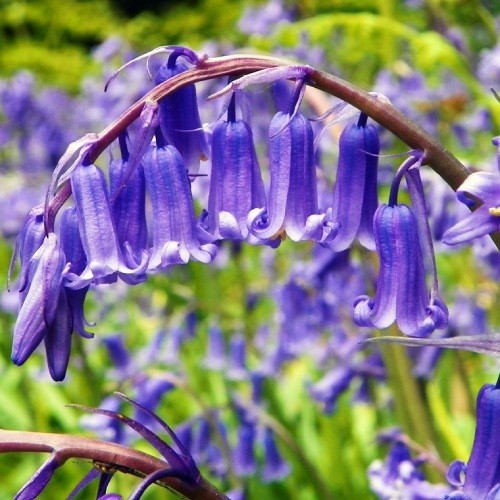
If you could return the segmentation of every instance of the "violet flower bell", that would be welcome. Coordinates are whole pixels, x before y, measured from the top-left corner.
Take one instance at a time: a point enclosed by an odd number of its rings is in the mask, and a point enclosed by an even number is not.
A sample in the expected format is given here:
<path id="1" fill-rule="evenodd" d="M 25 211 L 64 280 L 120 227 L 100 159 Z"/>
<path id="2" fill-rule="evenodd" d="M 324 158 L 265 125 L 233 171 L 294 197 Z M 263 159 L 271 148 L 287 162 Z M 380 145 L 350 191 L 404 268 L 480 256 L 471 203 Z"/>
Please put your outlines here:
<path id="1" fill-rule="evenodd" d="M 73 173 L 71 177 L 71 184 L 78 216 L 81 239 L 87 260 L 87 265 L 80 275 L 73 273 L 68 274 L 69 283 L 65 286 L 75 289 L 83 288 L 92 283 L 110 283 L 116 281 L 118 276 L 128 284 L 136 284 L 144 280 L 148 257 L 146 250 L 142 253 L 141 261 L 133 267 L 129 267 L 122 253 L 112 216 L 106 181 L 103 172 L 96 165 L 80 165 Z"/>
<path id="2" fill-rule="evenodd" d="M 153 222 L 153 242 L 148 269 L 152 271 L 160 270 L 171 264 L 187 263 L 191 256 L 200 262 L 209 263 L 215 255 L 217 248 L 212 242 L 214 237 L 203 231 L 197 224 L 195 218 L 193 200 L 189 178 L 183 159 L 174 146 L 164 144 L 161 134 L 157 134 L 157 146 L 151 147 L 143 158 L 143 164 L 146 182 L 146 188 L 151 200 L 154 217 Z"/>
<path id="3" fill-rule="evenodd" d="M 51 327 L 58 313 L 58 306 L 62 279 L 68 268 L 64 254 L 59 245 L 58 239 L 55 233 L 50 233 L 45 239 L 40 248 L 36 251 L 31 260 L 27 280 L 20 292 L 20 309 L 14 329 L 12 352 L 12 361 L 17 365 L 22 365 L 38 346 Z"/>
<path id="4" fill-rule="evenodd" d="M 421 152 L 415 150 L 398 171 L 392 183 L 388 205 L 383 204 L 375 211 L 373 226 L 376 248 L 380 261 L 380 267 L 375 300 L 363 294 L 354 301 L 354 320 L 357 325 L 384 328 L 396 321 L 401 331 L 408 336 L 426 337 L 436 329 L 446 328 L 448 321 L 448 309 L 438 295 L 437 274 L 429 229 L 425 217 L 425 205 L 422 184 L 418 175 L 418 169 L 424 158 Z M 403 175 L 406 175 L 413 203 L 413 210 L 406 206 L 397 203 L 399 185 Z M 427 289 L 423 246 L 433 268 L 433 281 L 430 294 Z M 419 236 L 419 229 L 425 233 Z"/>
<path id="5" fill-rule="evenodd" d="M 446 498 L 457 500 L 472 500 L 476 499 L 493 500 L 500 498 L 500 376 L 496 385 L 488 384 L 484 385 L 478 394 L 476 411 L 477 423 L 471 455 L 467 465 L 460 461 L 453 462 L 448 471 L 447 477 L 452 485 L 459 487 L 459 491 L 453 493 Z M 465 473 L 465 480 L 461 479 Z"/>
<path id="6" fill-rule="evenodd" d="M 247 123 L 242 120 L 236 120 L 234 114 L 234 94 L 230 106 L 228 121 L 219 122 L 214 129 L 212 136 L 212 167 L 210 189 L 208 203 L 208 213 L 204 222 L 208 232 L 219 238 L 227 238 L 235 240 L 245 240 L 249 235 L 247 224 L 247 218 L 250 211 L 265 204 L 265 196 L 263 183 L 253 141 L 252 131 Z"/>
<path id="7" fill-rule="evenodd" d="M 447 308 L 437 297 L 431 304 L 426 286 L 424 265 L 415 216 L 407 205 L 396 205 L 392 206 L 383 204 L 376 211 L 374 221 L 374 233 L 376 246 L 380 261 L 380 268 L 375 299 L 362 295 L 354 301 L 354 321 L 359 326 L 367 326 L 379 328 L 386 328 L 396 320 L 399 327 L 404 334 L 415 336 L 427 336 L 436 328 L 444 328 L 447 323 Z"/>
<path id="8" fill-rule="evenodd" d="M 135 267 L 141 260 L 143 252 L 147 251 L 148 239 L 146 220 L 145 199 L 145 181 L 142 163 L 137 164 L 130 173 L 128 179 L 123 179 L 128 175 L 129 155 L 125 137 L 121 134 L 119 141 L 122 158 L 111 161 L 109 168 L 110 182 L 110 205 L 117 236 L 122 253 L 128 266 Z"/>
<path id="9" fill-rule="evenodd" d="M 263 240 L 280 239 L 282 234 L 288 235 L 292 241 L 309 240 L 324 242 L 333 238 L 336 233 L 336 225 L 328 221 L 325 213 L 319 213 L 318 202 L 312 128 L 308 120 L 300 114 L 278 112 L 272 119 L 269 132 L 270 187 L 266 207 L 253 209 L 248 216 L 248 223 L 251 233 Z"/>
<path id="10" fill-rule="evenodd" d="M 45 238 L 45 230 L 43 220 L 43 215 L 44 211 L 43 206 L 37 206 L 30 210 L 27 216 L 16 240 L 15 248 L 11 260 L 8 276 L 8 286 L 9 290 L 11 278 L 18 256 L 20 260 L 20 269 L 19 282 L 21 288 L 25 288 L 25 284 L 28 277 L 28 272 L 30 268 L 30 262 L 33 256 L 42 244 Z"/>
<path id="11" fill-rule="evenodd" d="M 446 231 L 443 237 L 443 242 L 449 245 L 453 245 L 466 242 L 484 235 L 500 231 L 500 173 L 482 172 L 477 172 L 470 175 L 457 190 L 457 198 L 463 203 L 470 207 L 474 205 L 478 200 L 483 203 L 475 211 Z M 493 144 L 499 147 L 498 159 L 500 171 L 500 136 L 493 139 Z"/>
<path id="12" fill-rule="evenodd" d="M 374 125 L 367 123 L 367 115 L 361 113 L 357 124 L 349 124 L 343 131 L 340 137 L 337 176 L 334 191 L 332 213 L 332 221 L 337 222 L 339 226 L 337 235 L 329 245 L 334 251 L 341 251 L 350 247 L 356 236 L 362 245 L 371 250 L 375 250 L 375 242 L 373 236 L 373 218 L 378 205 L 377 182 L 378 156 L 380 149 L 378 134 Z"/>
<path id="13" fill-rule="evenodd" d="M 208 146 L 199 115 L 195 84 L 188 84 L 160 100 L 159 118 L 162 133 L 169 144 L 173 145 L 180 153 L 190 174 L 196 173 L 199 168 L 200 160 L 208 157 Z M 188 66 L 179 60 L 180 55 L 195 65 L 198 61 L 198 56 L 189 49 L 179 47 L 171 53 L 166 63 L 161 66 L 155 78 L 155 84 L 157 85 L 187 70 Z"/>

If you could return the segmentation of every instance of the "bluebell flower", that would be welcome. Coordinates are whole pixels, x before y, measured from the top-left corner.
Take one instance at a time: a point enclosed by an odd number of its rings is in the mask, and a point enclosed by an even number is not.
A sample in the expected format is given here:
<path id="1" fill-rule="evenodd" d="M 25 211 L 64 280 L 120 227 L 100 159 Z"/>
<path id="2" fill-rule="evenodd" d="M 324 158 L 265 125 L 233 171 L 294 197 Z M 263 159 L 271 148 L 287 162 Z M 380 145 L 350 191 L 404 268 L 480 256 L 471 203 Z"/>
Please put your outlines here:
<path id="1" fill-rule="evenodd" d="M 265 198 L 264 187 L 253 142 L 252 132 L 247 123 L 242 120 L 230 120 L 217 123 L 212 135 L 212 166 L 208 206 L 208 214 L 206 220 L 207 230 L 219 238 L 227 238 L 239 240 L 246 239 L 248 235 L 247 218 L 250 211 L 265 204 Z"/>
<path id="2" fill-rule="evenodd" d="M 206 159 L 208 155 L 208 146 L 199 115 L 195 84 L 188 84 L 162 99 L 160 103 L 160 111 L 159 115 L 161 130 L 167 142 L 176 148 L 181 155 L 190 174 L 198 172 L 200 159 Z M 197 63 L 197 56 L 191 51 L 181 49 L 172 51 L 167 62 L 162 65 L 155 77 L 155 84 L 157 85 L 187 70 L 188 66 L 183 62 L 179 60 L 180 56 L 186 57 L 192 63 Z"/>
<path id="3" fill-rule="evenodd" d="M 67 272 L 66 259 L 59 245 L 57 237 L 54 233 L 50 233 L 45 239 L 42 245 L 35 253 L 30 261 L 29 281 L 25 284 L 26 292 L 21 291 L 20 296 L 21 302 L 19 312 L 14 330 L 12 352 L 12 361 L 18 365 L 22 365 L 39 345 L 56 317 L 63 274 Z"/>
<path id="4" fill-rule="evenodd" d="M 14 251 L 12 257 L 9 271 L 8 280 L 9 288 L 12 273 L 18 257 L 20 261 L 20 274 L 19 276 L 20 288 L 24 288 L 28 279 L 28 272 L 30 268 L 30 262 L 34 254 L 41 246 L 45 238 L 45 230 L 43 220 L 43 213 L 44 211 L 42 206 L 37 206 L 30 210 L 24 221 L 23 225 L 17 237 Z"/>
<path id="5" fill-rule="evenodd" d="M 120 142 L 122 158 L 111 161 L 109 168 L 110 186 L 110 205 L 118 241 L 128 267 L 135 267 L 141 261 L 143 252 L 147 251 L 148 238 L 146 218 L 145 200 L 146 196 L 144 172 L 141 162 L 135 166 L 124 186 L 123 177 L 128 173 L 129 155 L 125 137 L 121 136 Z"/>
<path id="6" fill-rule="evenodd" d="M 72 273 L 68 277 L 70 282 L 67 286 L 74 289 L 82 288 L 92 283 L 108 283 L 116 281 L 118 276 L 131 285 L 144 280 L 148 257 L 146 251 L 142 255 L 141 262 L 132 268 L 128 266 L 121 251 L 112 216 L 106 182 L 103 172 L 96 166 L 92 164 L 77 167 L 70 178 L 78 216 L 81 239 L 87 260 L 87 266 L 80 275 Z"/>
<path id="7" fill-rule="evenodd" d="M 152 232 L 153 242 L 148 269 L 153 271 L 162 269 L 169 265 L 189 262 L 190 257 L 205 263 L 210 262 L 215 255 L 217 246 L 209 242 L 212 236 L 203 234 L 201 240 L 199 234 L 195 218 L 193 201 L 188 174 L 182 157 L 174 146 L 161 144 L 158 137 L 158 145 L 150 148 L 144 157 L 143 162 L 147 191 L 151 200 L 154 215 Z"/>
<path id="8" fill-rule="evenodd" d="M 64 379 L 69 361 L 71 346 L 71 337 L 74 330 L 87 339 L 93 336 L 84 329 L 83 304 L 87 289 L 71 290 L 64 286 L 69 269 L 81 269 L 77 261 L 83 256 L 83 250 L 77 251 L 81 244 L 78 233 L 72 230 L 70 221 L 76 221 L 71 216 L 75 210 L 69 208 L 62 215 L 60 244 L 56 235 L 51 233 L 26 264 L 26 259 L 38 244 L 39 225 L 44 225 L 41 221 L 35 222 L 38 216 L 25 227 L 26 231 L 21 233 L 20 254 L 23 268 L 22 273 L 24 283 L 19 292 L 20 310 L 14 333 L 13 361 L 18 364 L 23 364 L 40 342 L 44 340 L 48 366 L 51 377 L 58 382 Z M 65 249 L 76 264 L 69 262 Z"/>
<path id="9" fill-rule="evenodd" d="M 325 213 L 321 213 L 318 209 L 316 170 L 313 147 L 313 132 L 309 121 L 301 114 L 286 113 L 278 112 L 271 121 L 269 132 L 270 187 L 266 206 L 252 210 L 247 218 L 250 232 L 262 240 L 281 238 L 283 234 L 289 236 L 293 241 L 308 240 L 323 242 L 332 238 L 335 234 L 335 225 L 328 221 Z"/>
<path id="10" fill-rule="evenodd" d="M 410 208 L 405 205 L 396 205 L 392 206 L 383 204 L 376 211 L 374 221 L 374 233 L 376 246 L 380 261 L 380 268 L 375 299 L 365 296 L 358 297 L 354 303 L 354 321 L 359 326 L 369 326 L 384 329 L 396 321 L 403 334 L 416 336 L 426 336 L 436 328 L 444 328 L 447 323 L 447 308 L 438 297 L 433 299 L 429 297 L 425 280 L 424 262 L 417 229 L 417 222 Z"/>
<path id="11" fill-rule="evenodd" d="M 368 124 L 366 114 L 361 114 L 358 123 L 348 125 L 341 134 L 339 144 L 339 155 L 337 173 L 333 199 L 332 220 L 340 225 L 335 239 L 328 245 L 335 251 L 341 251 L 350 247 L 357 236 L 361 244 L 371 250 L 375 250 L 375 243 L 373 237 L 373 217 L 378 206 L 377 181 L 378 155 L 380 151 L 380 147 L 377 130 L 374 125 Z"/>
<path id="12" fill-rule="evenodd" d="M 74 207 L 70 207 L 62 213 L 59 230 L 61 247 L 70 266 L 71 273 L 79 275 L 83 272 L 87 264 L 87 260 L 83 246 L 81 241 L 77 211 Z M 84 338 L 92 338 L 94 335 L 86 330 L 85 325 L 94 326 L 86 321 L 84 315 L 84 302 L 90 286 L 86 286 L 75 290 L 64 287 L 64 292 L 71 311 L 73 328 L 78 334 Z"/>
<path id="13" fill-rule="evenodd" d="M 458 500 L 473 500 L 477 499 L 492 500 L 498 499 L 500 495 L 500 377 L 495 385 L 487 384 L 482 387 L 478 395 L 476 412 L 477 420 L 474 440 L 470 457 L 466 465 L 460 461 L 456 461 L 451 464 L 447 476 L 452 485 L 459 487 L 460 493 L 451 494 L 448 498 Z M 465 480 L 461 479 L 465 473 Z"/>
<path id="14" fill-rule="evenodd" d="M 460 201 L 470 207 L 478 201 L 482 204 L 465 219 L 459 222 L 445 232 L 443 236 L 443 242 L 450 245 L 467 242 L 484 235 L 500 231 L 500 173 L 480 172 L 475 172 L 468 177 L 457 190 L 457 196 Z M 500 136 L 493 139 L 493 143 L 499 147 L 499 152 L 498 156 L 500 164 Z"/>

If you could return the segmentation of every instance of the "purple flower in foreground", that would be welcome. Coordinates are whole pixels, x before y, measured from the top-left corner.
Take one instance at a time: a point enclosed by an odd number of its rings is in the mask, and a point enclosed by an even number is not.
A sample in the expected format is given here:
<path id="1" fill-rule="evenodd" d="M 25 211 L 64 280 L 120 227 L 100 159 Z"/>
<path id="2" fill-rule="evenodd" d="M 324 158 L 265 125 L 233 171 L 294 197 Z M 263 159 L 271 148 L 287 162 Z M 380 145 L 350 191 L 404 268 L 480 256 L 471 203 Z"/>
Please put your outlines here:
<path id="1" fill-rule="evenodd" d="M 141 164 L 135 166 L 127 179 L 123 179 L 128 173 L 130 159 L 125 137 L 119 136 L 122 158 L 111 161 L 109 168 L 111 197 L 110 206 L 118 240 L 127 265 L 134 268 L 141 259 L 142 254 L 146 251 L 148 238 L 146 221 L 145 200 L 146 192 L 143 168 Z"/>
<path id="2" fill-rule="evenodd" d="M 500 497 L 500 377 L 496 385 L 488 384 L 482 387 L 477 397 L 477 425 L 471 455 L 466 466 L 462 461 L 454 461 L 450 466 L 447 477 L 451 484 L 461 487 L 459 491 L 447 497 L 451 499 L 472 500 L 478 499 L 495 500 Z M 460 479 L 465 473 L 465 480 Z"/>
<path id="3" fill-rule="evenodd" d="M 443 242 L 450 245 L 453 245 L 466 242 L 484 235 L 500 231 L 500 173 L 481 172 L 477 172 L 470 175 L 462 184 L 457 191 L 457 196 L 460 201 L 468 206 L 472 206 L 478 200 L 483 204 L 463 220 L 459 222 L 446 231 L 443 237 Z M 500 136 L 493 139 L 493 144 L 499 147 L 499 164 L 500 162 Z"/>
<path id="4" fill-rule="evenodd" d="M 104 283 L 115 282 L 118 276 L 130 284 L 135 284 L 145 279 L 145 272 L 147 265 L 147 252 L 143 253 L 141 262 L 133 268 L 128 267 L 123 256 L 112 217 L 106 181 L 103 172 L 96 166 L 92 164 L 78 166 L 71 177 L 72 190 L 74 194 L 82 244 L 87 258 L 87 265 L 80 276 L 72 273 L 68 277 L 70 281 L 69 287 L 75 289 L 83 288 L 93 282 Z"/>
<path id="5" fill-rule="evenodd" d="M 212 135 L 212 165 L 211 180 L 208 204 L 207 230 L 218 238 L 246 239 L 248 235 L 247 218 L 250 211 L 255 208 L 263 206 L 265 202 L 264 188 L 253 142 L 252 132 L 249 126 L 243 120 L 229 120 L 217 124 Z"/>
<path id="6" fill-rule="evenodd" d="M 167 142 L 175 147 L 180 153 L 190 173 L 196 173 L 199 168 L 200 159 L 207 159 L 208 147 L 200 118 L 198 109 L 195 85 L 189 83 L 160 101 L 160 122 L 161 130 Z M 157 85 L 187 70 L 188 66 L 178 60 L 179 56 L 187 57 L 190 62 L 197 63 L 197 57 L 195 53 L 186 49 L 181 49 L 172 51 L 167 62 L 161 66 L 155 78 L 155 84 Z"/>
<path id="7" fill-rule="evenodd" d="M 58 303 L 61 290 L 61 284 L 66 265 L 66 259 L 59 245 L 57 237 L 54 233 L 50 233 L 45 239 L 42 245 L 35 253 L 29 263 L 28 275 L 25 285 L 27 292 L 22 288 L 20 292 L 20 309 L 14 330 L 12 353 L 12 361 L 18 365 L 22 365 L 38 346 L 51 327 L 58 312 Z"/>
<path id="8" fill-rule="evenodd" d="M 334 251 L 341 251 L 349 248 L 357 235 L 361 244 L 371 250 L 375 250 L 375 243 L 373 237 L 373 218 L 378 205 L 377 179 L 378 156 L 380 149 L 378 135 L 375 126 L 366 124 L 367 118 L 366 114 L 361 114 L 358 123 L 348 125 L 341 134 L 339 145 L 339 155 L 337 175 L 334 193 L 332 213 L 332 220 L 340 224 L 337 236 L 329 245 Z"/>
<path id="9" fill-rule="evenodd" d="M 309 122 L 303 115 L 278 112 L 272 119 L 269 131 L 270 141 L 269 147 L 270 169 L 270 186 L 267 207 L 253 209 L 247 218 L 251 233 L 263 240 L 278 238 L 284 233 L 294 241 L 305 240 L 313 240 L 321 242 L 331 239 L 335 235 L 334 226 L 326 220 L 326 214 L 318 212 L 318 202 L 315 164 L 313 146 L 313 131 Z"/>
<path id="10" fill-rule="evenodd" d="M 188 174 L 183 160 L 176 148 L 170 145 L 160 144 L 161 137 L 157 136 L 158 145 L 150 148 L 144 157 L 143 162 L 147 191 L 150 197 L 154 214 L 153 227 L 153 242 L 148 269 L 152 271 L 162 269 L 171 264 L 187 263 L 191 257 L 205 263 L 210 262 L 215 255 L 217 248 L 213 243 L 209 243 L 211 236 L 202 234 L 204 241 L 200 241 L 198 230 L 195 218 L 193 201 Z"/>
<path id="11" fill-rule="evenodd" d="M 424 265 L 417 227 L 417 221 L 411 209 L 405 205 L 396 205 L 392 206 L 383 204 L 376 210 L 374 221 L 374 233 L 376 246 L 380 261 L 380 268 L 375 300 L 365 295 L 358 297 L 354 303 L 354 320 L 357 325 L 385 328 L 397 321 L 399 327 L 404 334 L 417 336 L 426 336 L 436 328 L 444 328 L 447 324 L 447 308 L 438 297 L 430 298 L 426 286 Z"/>

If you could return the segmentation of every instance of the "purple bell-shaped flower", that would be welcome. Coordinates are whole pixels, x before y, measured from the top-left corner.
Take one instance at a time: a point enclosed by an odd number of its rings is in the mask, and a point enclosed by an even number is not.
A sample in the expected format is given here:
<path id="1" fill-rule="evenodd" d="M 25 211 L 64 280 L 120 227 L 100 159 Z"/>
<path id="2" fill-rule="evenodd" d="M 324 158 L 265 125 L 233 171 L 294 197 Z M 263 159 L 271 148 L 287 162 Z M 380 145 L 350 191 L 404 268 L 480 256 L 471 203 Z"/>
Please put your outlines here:
<path id="1" fill-rule="evenodd" d="M 205 263 L 210 262 L 216 253 L 217 247 L 212 243 L 206 242 L 213 238 L 208 234 L 206 241 L 200 241 L 195 215 L 189 177 L 182 157 L 174 146 L 164 144 L 162 137 L 158 133 L 157 140 L 157 146 L 151 147 L 144 157 L 143 162 L 147 191 L 151 199 L 153 214 L 153 241 L 148 270 L 159 270 L 169 265 L 188 262 L 191 257 Z"/>
<path id="2" fill-rule="evenodd" d="M 234 114 L 234 95 L 230 105 L 228 121 L 219 122 L 214 129 L 212 136 L 212 165 L 211 180 L 208 204 L 208 214 L 204 222 L 208 232 L 219 238 L 228 238 L 238 240 L 246 239 L 249 234 L 247 223 L 247 218 L 250 211 L 265 204 L 265 194 L 259 166 L 253 142 L 252 132 L 247 123 L 242 120 L 236 120 Z"/>
<path id="3" fill-rule="evenodd" d="M 454 461 L 450 466 L 447 477 L 451 484 L 460 487 L 460 491 L 453 494 L 446 498 L 458 500 L 472 500 L 477 499 L 494 500 L 500 498 L 500 377 L 496 385 L 486 384 L 479 392 L 477 400 L 477 423 L 471 455 L 466 466 L 462 461 Z M 465 472 L 465 482 L 460 478 Z"/>
<path id="4" fill-rule="evenodd" d="M 438 295 L 435 263 L 431 243 L 427 243 L 424 249 L 430 254 L 429 259 L 433 264 L 434 279 L 431 294 L 427 290 L 424 260 L 421 238 L 426 238 L 430 233 L 427 226 L 423 228 L 425 220 L 422 184 L 414 178 L 423 159 L 422 153 L 416 152 L 401 166 L 392 184 L 388 205 L 382 204 L 375 213 L 373 226 L 376 248 L 380 261 L 380 267 L 375 300 L 364 295 L 357 298 L 354 303 L 354 321 L 359 326 L 369 326 L 384 329 L 396 321 L 403 334 L 423 337 L 429 335 L 434 329 L 446 328 L 448 321 L 448 310 Z M 401 177 L 406 174 L 418 220 L 412 209 L 405 205 L 397 205 L 397 194 Z M 419 235 L 419 228 L 424 231 L 425 235 Z"/>
<path id="5" fill-rule="evenodd" d="M 160 101 L 160 122 L 161 130 L 167 142 L 175 147 L 181 155 L 190 173 L 196 173 L 199 168 L 200 159 L 205 159 L 208 155 L 208 147 L 198 111 L 196 91 L 194 84 L 188 84 L 177 90 Z M 191 51 L 181 49 L 172 51 L 167 62 L 161 66 L 155 78 L 155 84 L 157 85 L 187 70 L 188 66 L 183 62 L 179 61 L 179 56 L 185 57 L 193 63 L 197 63 L 197 56 Z"/>
<path id="6" fill-rule="evenodd" d="M 54 321 L 58 312 L 59 297 L 63 275 L 66 271 L 66 258 L 60 248 L 56 233 L 50 233 L 30 261 L 31 270 L 29 280 L 24 284 L 26 292 L 21 291 L 20 297 L 21 301 L 20 309 L 14 330 L 12 352 L 12 361 L 18 365 L 22 365 L 39 345 Z"/>
<path id="7" fill-rule="evenodd" d="M 326 220 L 326 213 L 319 213 L 316 180 L 316 169 L 313 146 L 313 132 L 310 123 L 303 115 L 278 112 L 271 121 L 269 134 L 270 186 L 266 207 L 253 209 L 248 216 L 248 223 L 252 234 L 263 240 L 280 238 L 283 232 L 294 241 L 309 240 L 323 242 L 333 238 L 336 228 Z"/>
<path id="8" fill-rule="evenodd" d="M 339 223 L 338 233 L 334 239 L 329 245 L 334 251 L 341 251 L 349 248 L 357 236 L 362 245 L 371 250 L 375 250 L 375 244 L 373 236 L 373 218 L 378 205 L 377 184 L 377 178 L 378 156 L 380 148 L 377 130 L 374 125 L 367 125 L 367 116 L 362 113 L 357 124 L 351 124 L 346 127 L 340 136 L 337 176 L 334 191 L 332 214 L 332 221 Z"/>
<path id="9" fill-rule="evenodd" d="M 106 182 L 103 172 L 96 165 L 81 165 L 72 173 L 71 182 L 79 223 L 79 230 L 83 247 L 87 258 L 87 265 L 80 276 L 72 273 L 68 276 L 70 282 L 67 286 L 74 289 L 83 288 L 92 282 L 109 283 L 116 281 L 118 276 L 128 283 L 133 284 L 144 281 L 147 264 L 147 252 L 143 252 L 141 262 L 132 268 L 127 265 L 121 250 L 111 212 Z"/>

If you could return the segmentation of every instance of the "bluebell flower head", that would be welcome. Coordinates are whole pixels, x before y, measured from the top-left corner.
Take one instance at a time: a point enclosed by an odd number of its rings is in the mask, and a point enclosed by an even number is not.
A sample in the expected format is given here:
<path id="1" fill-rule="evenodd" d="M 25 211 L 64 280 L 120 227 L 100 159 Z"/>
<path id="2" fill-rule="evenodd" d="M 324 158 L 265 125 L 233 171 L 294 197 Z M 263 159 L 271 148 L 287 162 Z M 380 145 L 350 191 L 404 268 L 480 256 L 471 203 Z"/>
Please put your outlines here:
<path id="1" fill-rule="evenodd" d="M 129 155 L 125 137 L 120 137 L 120 142 L 122 158 L 111 161 L 109 168 L 110 182 L 110 200 L 111 210 L 118 240 L 122 252 L 128 265 L 134 267 L 140 262 L 144 251 L 147 251 L 148 238 L 146 220 L 145 199 L 146 195 L 144 174 L 142 164 L 135 166 L 125 184 L 123 178 L 128 172 Z"/>
<path id="2" fill-rule="evenodd" d="M 71 338 L 73 330 L 73 314 L 67 296 L 67 292 L 65 287 L 61 287 L 57 301 L 56 313 L 45 334 L 44 341 L 49 372 L 53 380 L 58 381 L 62 381 L 65 377 L 71 350 Z"/>
<path id="3" fill-rule="evenodd" d="M 26 217 L 23 225 L 16 240 L 15 250 L 14 250 L 9 271 L 9 285 L 14 266 L 18 257 L 20 260 L 20 271 L 19 280 L 21 289 L 25 287 L 28 276 L 28 271 L 30 268 L 30 262 L 33 256 L 42 244 L 45 238 L 45 230 L 43 222 L 43 206 L 37 206 L 31 210 Z"/>
<path id="4" fill-rule="evenodd" d="M 248 235 L 247 218 L 250 211 L 265 204 L 264 188 L 256 153 L 253 143 L 252 132 L 247 123 L 242 120 L 219 121 L 214 130 L 212 136 L 212 163 L 211 180 L 208 204 L 207 230 L 219 238 L 227 238 L 239 240 L 246 239 Z"/>
<path id="5" fill-rule="evenodd" d="M 301 114 L 286 113 L 278 112 L 271 121 L 269 132 L 270 140 L 269 144 L 270 186 L 266 207 L 253 209 L 249 214 L 248 221 L 251 233 L 262 240 L 280 238 L 284 234 L 294 241 L 309 240 L 323 242 L 332 238 L 335 234 L 335 228 L 326 218 L 326 213 L 319 213 L 317 192 L 316 169 L 313 146 L 313 132 L 309 121 Z"/>
<path id="6" fill-rule="evenodd" d="M 38 346 L 46 334 L 56 315 L 63 274 L 66 270 L 66 259 L 59 245 L 57 237 L 54 233 L 50 233 L 45 239 L 42 245 L 32 257 L 31 262 L 33 273 L 27 286 L 27 293 L 21 297 L 22 302 L 14 330 L 12 353 L 12 361 L 18 365 L 22 365 Z"/>
<path id="7" fill-rule="evenodd" d="M 210 262 L 215 255 L 217 247 L 212 243 L 208 243 L 210 236 L 204 241 L 199 238 L 195 217 L 192 194 L 188 174 L 183 159 L 175 147 L 170 145 L 159 144 L 150 148 L 144 157 L 143 162 L 147 191 L 151 200 L 154 216 L 152 233 L 153 242 L 148 269 L 152 271 L 162 269 L 169 265 L 188 262 L 191 257 L 205 263 Z"/>
<path id="8" fill-rule="evenodd" d="M 496 173 L 486 172 L 475 172 L 468 177 L 462 184 L 457 191 L 457 196 L 460 201 L 468 206 L 472 206 L 479 201 L 481 205 L 463 220 L 459 222 L 445 232 L 443 236 L 443 242 L 447 244 L 452 245 L 467 242 L 484 235 L 500 231 L 500 172 Z M 500 136 L 492 140 L 495 145 L 500 146 Z M 500 160 L 500 150 L 498 156 Z"/>
<path id="9" fill-rule="evenodd" d="M 426 336 L 436 328 L 444 328 L 447 323 L 447 308 L 438 297 L 430 298 L 426 286 L 424 265 L 415 216 L 410 208 L 404 204 L 391 206 L 383 204 L 377 209 L 374 219 L 374 233 L 376 246 L 380 261 L 380 268 L 375 299 L 365 296 L 358 297 L 354 304 L 354 321 L 359 326 L 369 326 L 384 329 L 396 321 L 403 334 L 417 336 Z"/>
<path id="10" fill-rule="evenodd" d="M 91 283 L 108 283 L 116 281 L 118 276 L 128 283 L 133 284 L 144 280 L 147 263 L 147 252 L 143 253 L 141 262 L 133 268 L 128 266 L 122 254 L 112 217 L 107 186 L 103 172 L 96 165 L 80 165 L 73 173 L 71 180 L 72 189 L 75 201 L 82 244 L 87 258 L 87 266 L 79 276 L 71 272 L 69 287 L 76 289 L 85 287 Z"/>
<path id="11" fill-rule="evenodd" d="M 175 147 L 180 153 L 190 173 L 196 173 L 199 168 L 200 160 L 208 157 L 208 146 L 202 126 L 198 109 L 195 84 L 188 84 L 161 100 L 160 105 L 160 124 L 162 132 L 167 142 Z M 180 60 L 179 56 L 190 56 L 183 51 L 173 51 L 170 55 L 167 62 L 161 66 L 155 78 L 155 84 L 157 85 L 187 70 L 188 66 Z M 196 64 L 196 60 L 190 60 Z"/>
<path id="12" fill-rule="evenodd" d="M 87 258 L 81 241 L 77 211 L 74 207 L 70 207 L 62 213 L 59 231 L 60 235 L 61 247 L 70 266 L 70 273 L 80 275 L 84 270 L 87 264 Z M 84 317 L 84 302 L 90 286 L 86 286 L 75 290 L 65 287 L 64 291 L 72 316 L 73 329 L 84 338 L 92 338 L 94 335 L 86 330 L 85 325 L 94 326 L 91 324 L 87 323 Z"/>
<path id="13" fill-rule="evenodd" d="M 377 181 L 378 155 L 381 150 L 376 126 L 367 123 L 367 115 L 361 114 L 358 123 L 348 125 L 343 131 L 340 137 L 337 176 L 334 191 L 332 214 L 332 221 L 339 223 L 338 233 L 333 241 L 329 245 L 334 251 L 341 251 L 350 247 L 357 236 L 361 244 L 372 251 L 376 248 L 373 236 L 373 217 L 378 206 Z"/>
<path id="14" fill-rule="evenodd" d="M 450 495 L 450 498 L 461 498 L 465 500 L 481 499 L 494 500 L 500 496 L 500 377 L 496 385 L 488 384 L 482 387 L 478 395 L 476 413 L 477 419 L 475 435 L 471 455 L 467 465 L 457 460 L 451 464 L 447 477 L 453 485 L 458 486 L 463 495 L 462 497 Z M 465 479 L 463 482 L 461 477 L 465 472 Z"/>

